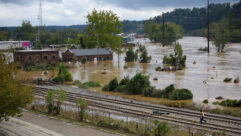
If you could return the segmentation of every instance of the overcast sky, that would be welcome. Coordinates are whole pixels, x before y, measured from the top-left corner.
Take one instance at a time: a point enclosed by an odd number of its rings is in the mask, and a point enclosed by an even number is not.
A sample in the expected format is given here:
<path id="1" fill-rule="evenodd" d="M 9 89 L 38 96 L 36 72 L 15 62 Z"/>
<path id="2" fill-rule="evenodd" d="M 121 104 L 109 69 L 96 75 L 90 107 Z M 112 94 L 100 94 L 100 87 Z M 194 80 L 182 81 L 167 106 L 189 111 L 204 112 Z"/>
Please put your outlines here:
<path id="1" fill-rule="evenodd" d="M 48 25 L 69 25 L 86 24 L 86 17 L 89 12 L 94 9 L 108 10 L 112 10 L 119 16 L 121 20 L 142 20 L 159 15 L 163 12 L 171 11 L 175 8 L 183 8 L 202 7 L 207 4 L 207 0 L 42 0 L 42 10 L 43 24 Z M 17 26 L 21 25 L 22 20 L 29 20 L 34 25 L 38 25 L 37 17 L 38 13 L 38 0 L 0 0 L 0 26 Z M 239 0 L 210 0 L 210 3 L 231 2 L 236 2 Z"/>

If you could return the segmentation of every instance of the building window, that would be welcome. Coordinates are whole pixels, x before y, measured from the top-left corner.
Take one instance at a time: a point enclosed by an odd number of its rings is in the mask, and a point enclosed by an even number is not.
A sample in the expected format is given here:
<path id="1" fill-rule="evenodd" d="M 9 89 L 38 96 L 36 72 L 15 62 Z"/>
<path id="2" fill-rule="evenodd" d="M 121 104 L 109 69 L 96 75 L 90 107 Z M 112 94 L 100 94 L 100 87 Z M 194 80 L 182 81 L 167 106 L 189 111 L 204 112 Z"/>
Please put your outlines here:
<path id="1" fill-rule="evenodd" d="M 55 56 L 52 56 L 52 60 L 55 60 Z"/>
<path id="2" fill-rule="evenodd" d="M 48 56 L 44 56 L 44 60 L 48 60 Z"/>
<path id="3" fill-rule="evenodd" d="M 18 61 L 22 61 L 22 57 L 20 55 L 18 58 Z"/>
<path id="4" fill-rule="evenodd" d="M 30 57 L 29 55 L 28 60 L 31 61 L 31 56 Z"/>
<path id="5" fill-rule="evenodd" d="M 36 56 L 36 62 L 39 63 L 40 61 L 40 56 Z"/>

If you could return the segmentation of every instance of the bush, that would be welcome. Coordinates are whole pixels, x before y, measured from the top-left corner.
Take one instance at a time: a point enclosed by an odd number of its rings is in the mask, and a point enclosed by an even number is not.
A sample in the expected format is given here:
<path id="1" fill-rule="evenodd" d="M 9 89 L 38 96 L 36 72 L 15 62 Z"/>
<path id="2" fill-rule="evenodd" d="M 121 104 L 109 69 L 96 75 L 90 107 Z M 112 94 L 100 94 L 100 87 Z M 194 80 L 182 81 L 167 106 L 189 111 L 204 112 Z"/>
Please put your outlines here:
<path id="1" fill-rule="evenodd" d="M 127 85 L 128 84 L 130 80 L 128 76 L 126 77 L 125 77 L 121 80 L 119 85 Z"/>
<path id="2" fill-rule="evenodd" d="M 64 81 L 65 81 L 63 77 L 55 77 L 53 80 L 54 82 L 59 83 L 64 83 Z"/>
<path id="3" fill-rule="evenodd" d="M 234 100 L 229 99 L 225 100 L 219 103 L 220 105 L 224 106 L 237 107 L 241 107 L 241 99 L 239 100 Z"/>
<path id="4" fill-rule="evenodd" d="M 219 96 L 214 99 L 220 100 L 225 99 L 221 96 Z"/>
<path id="5" fill-rule="evenodd" d="M 232 78 L 230 78 L 226 77 L 223 81 L 226 82 L 231 82 Z"/>
<path id="6" fill-rule="evenodd" d="M 88 86 L 88 88 L 91 87 L 100 87 L 101 85 L 97 82 L 91 81 L 89 81 L 82 84 Z"/>
<path id="7" fill-rule="evenodd" d="M 81 88 L 87 89 L 91 87 L 100 87 L 101 86 L 98 82 L 90 81 L 86 82 L 82 84 L 79 80 L 75 80 L 74 82 L 76 86 L 77 85 L 80 89 Z"/>
<path id="8" fill-rule="evenodd" d="M 73 80 L 72 77 L 71 72 L 70 74 L 69 72 L 65 74 L 63 78 L 66 80 L 64 81 L 72 81 Z"/>
<path id="9" fill-rule="evenodd" d="M 143 91 L 143 95 L 146 96 L 151 96 L 154 90 L 154 87 L 147 87 L 149 88 L 145 88 Z"/>
<path id="10" fill-rule="evenodd" d="M 240 81 L 239 77 L 236 77 L 234 81 L 234 83 L 239 83 Z"/>
<path id="11" fill-rule="evenodd" d="M 120 85 L 113 91 L 118 92 L 125 92 L 126 90 L 126 85 Z"/>
<path id="12" fill-rule="evenodd" d="M 127 87 L 126 93 L 131 94 L 142 94 L 145 89 L 150 87 L 149 76 L 146 76 L 140 73 L 139 73 L 135 75 L 128 83 L 126 87 Z"/>
<path id="13" fill-rule="evenodd" d="M 158 71 L 162 71 L 162 68 L 159 66 L 154 70 Z"/>
<path id="14" fill-rule="evenodd" d="M 172 84 L 168 86 L 162 91 L 162 97 L 164 98 L 168 98 L 171 92 L 172 93 L 175 89 L 174 84 Z"/>
<path id="15" fill-rule="evenodd" d="M 117 78 L 115 78 L 110 81 L 108 87 L 109 85 L 109 91 L 114 91 L 118 86 L 118 82 Z"/>
<path id="16" fill-rule="evenodd" d="M 134 52 L 132 48 L 129 48 L 127 52 L 126 53 L 125 61 L 128 62 L 132 62 L 136 60 L 137 60 L 138 56 L 137 53 Z"/>
<path id="17" fill-rule="evenodd" d="M 192 99 L 193 97 L 193 95 L 190 90 L 186 89 L 175 89 L 174 91 L 170 93 L 168 98 L 172 100 L 183 100 Z"/>
<path id="18" fill-rule="evenodd" d="M 106 86 L 103 86 L 102 90 L 105 91 L 109 91 L 109 85 L 104 85 Z"/>
<path id="19" fill-rule="evenodd" d="M 208 49 L 208 47 L 204 47 L 204 48 L 201 47 L 197 50 L 202 51 L 207 51 Z"/>
<path id="20" fill-rule="evenodd" d="M 141 55 L 140 58 L 140 62 L 143 63 L 147 63 L 151 60 L 151 56 L 148 56 L 148 54 L 146 50 L 144 50 Z"/>
<path id="21" fill-rule="evenodd" d="M 206 99 L 202 101 L 204 102 L 203 103 L 207 104 L 208 102 L 208 100 Z"/>
<path id="22" fill-rule="evenodd" d="M 159 98 L 163 97 L 163 90 L 155 89 L 154 89 L 151 95 L 153 97 L 158 97 Z"/>

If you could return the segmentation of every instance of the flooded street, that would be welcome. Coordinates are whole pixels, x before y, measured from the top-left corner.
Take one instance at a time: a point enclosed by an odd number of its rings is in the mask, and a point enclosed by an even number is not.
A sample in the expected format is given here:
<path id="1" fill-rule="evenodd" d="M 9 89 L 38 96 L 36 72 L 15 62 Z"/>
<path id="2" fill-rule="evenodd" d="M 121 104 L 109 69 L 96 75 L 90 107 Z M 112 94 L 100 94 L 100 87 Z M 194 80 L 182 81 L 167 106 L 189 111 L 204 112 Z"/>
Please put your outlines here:
<path id="1" fill-rule="evenodd" d="M 133 77 L 136 73 L 140 72 L 144 72 L 150 76 L 150 81 L 152 85 L 159 89 L 165 88 L 167 86 L 171 84 L 175 84 L 177 88 L 187 88 L 191 90 L 194 95 L 193 100 L 196 102 L 200 102 L 205 99 L 214 100 L 218 96 L 223 96 L 224 98 L 241 99 L 241 88 L 240 84 L 234 84 L 233 82 L 227 83 L 222 82 L 226 76 L 227 77 L 235 78 L 241 75 L 241 44 L 228 44 L 226 48 L 224 53 L 220 54 L 216 52 L 215 47 L 211 43 L 210 49 L 210 53 L 204 52 L 197 50 L 201 47 L 205 47 L 207 44 L 205 39 L 201 37 L 185 37 L 179 41 L 183 48 L 183 52 L 187 57 L 186 65 L 186 69 L 180 71 L 174 72 L 159 72 L 155 71 L 155 68 L 162 65 L 163 56 L 168 54 L 173 53 L 174 46 L 162 47 L 158 44 L 154 44 L 149 41 L 150 40 L 138 39 L 135 42 L 141 43 L 146 46 L 148 53 L 152 57 L 152 61 L 147 64 L 142 64 L 138 62 L 130 63 L 125 63 L 124 58 L 126 53 L 120 54 L 120 65 L 118 69 L 118 57 L 115 53 L 113 61 L 99 62 L 99 64 L 96 62 L 89 62 L 85 64 L 85 66 L 77 64 L 75 68 L 69 69 L 73 76 L 74 80 L 80 80 L 81 82 L 92 81 L 97 81 L 102 85 L 106 84 L 115 77 L 119 80 L 126 76 Z M 158 82 L 153 80 L 154 76 L 158 78 Z M 101 89 L 97 88 L 91 90 L 100 91 Z M 206 84 L 203 83 L 204 79 L 208 83 Z M 129 68 L 123 68 L 126 64 Z M 108 74 L 101 74 L 105 71 Z M 195 59 L 196 64 L 192 64 Z"/>

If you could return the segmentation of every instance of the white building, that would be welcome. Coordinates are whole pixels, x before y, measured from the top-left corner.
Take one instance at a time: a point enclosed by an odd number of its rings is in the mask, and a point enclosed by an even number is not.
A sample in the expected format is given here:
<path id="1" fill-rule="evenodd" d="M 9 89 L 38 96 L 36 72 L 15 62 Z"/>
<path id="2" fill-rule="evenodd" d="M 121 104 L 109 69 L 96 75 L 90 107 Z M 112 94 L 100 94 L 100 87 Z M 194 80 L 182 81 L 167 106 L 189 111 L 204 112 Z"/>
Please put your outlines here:
<path id="1" fill-rule="evenodd" d="M 22 47 L 22 41 L 0 41 L 0 50 L 7 50 L 13 48 L 17 48 Z"/>

